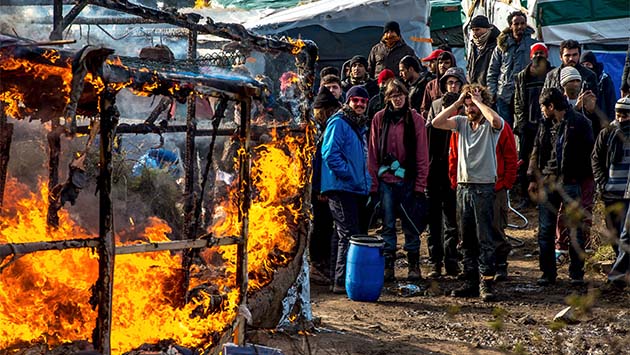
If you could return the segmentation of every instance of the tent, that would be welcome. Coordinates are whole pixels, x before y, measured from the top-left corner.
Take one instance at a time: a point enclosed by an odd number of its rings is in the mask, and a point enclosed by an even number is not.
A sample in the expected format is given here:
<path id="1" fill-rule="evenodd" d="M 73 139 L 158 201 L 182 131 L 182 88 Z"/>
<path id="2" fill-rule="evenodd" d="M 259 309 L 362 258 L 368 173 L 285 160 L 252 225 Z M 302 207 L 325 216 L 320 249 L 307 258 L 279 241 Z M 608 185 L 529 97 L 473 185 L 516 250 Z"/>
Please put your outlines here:
<path id="1" fill-rule="evenodd" d="M 315 41 L 319 48 L 319 67 L 332 65 L 340 68 L 345 61 L 358 54 L 368 56 L 372 46 L 380 40 L 384 23 L 388 21 L 398 21 L 401 27 L 401 34 L 405 42 L 415 50 L 417 56 L 421 57 L 429 54 L 431 50 L 428 22 L 430 11 L 429 0 L 401 0 L 393 1 L 371 0 L 322 0 L 276 12 L 270 15 L 244 23 L 245 27 L 261 34 L 276 35 L 286 35 L 293 38 L 303 38 Z"/>

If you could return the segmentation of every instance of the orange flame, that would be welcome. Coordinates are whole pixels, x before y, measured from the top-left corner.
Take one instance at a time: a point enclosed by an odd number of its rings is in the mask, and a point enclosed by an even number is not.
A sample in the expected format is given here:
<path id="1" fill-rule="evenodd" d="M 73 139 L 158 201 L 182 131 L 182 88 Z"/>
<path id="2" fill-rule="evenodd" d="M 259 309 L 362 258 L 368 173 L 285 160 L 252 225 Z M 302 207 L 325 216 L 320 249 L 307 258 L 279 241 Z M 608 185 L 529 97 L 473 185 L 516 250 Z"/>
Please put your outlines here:
<path id="1" fill-rule="evenodd" d="M 291 51 L 293 55 L 295 55 L 299 54 L 303 47 L 305 47 L 305 42 L 299 38 L 298 39 L 294 39 L 290 37 L 287 37 L 288 42 L 293 46 L 292 50 Z"/>
<path id="2" fill-rule="evenodd" d="M 158 252 L 117 256 L 115 263 L 112 332 L 113 354 L 122 354 L 144 343 L 155 343 L 164 339 L 173 339 L 177 344 L 193 348 L 210 346 L 213 335 L 225 330 L 235 320 L 239 297 L 235 283 L 236 247 L 229 246 L 204 250 L 204 257 L 219 253 L 225 261 L 225 273 L 211 280 L 191 277 L 191 287 L 210 284 L 224 297 L 219 309 L 212 305 L 212 296 L 207 292 L 199 292 L 192 302 L 178 309 L 174 304 L 174 290 L 180 279 L 181 257 L 168 252 Z M 13 262 L 0 259 L 0 349 L 24 343 L 45 342 L 50 346 L 72 341 L 91 339 L 97 313 L 90 307 L 91 288 L 98 276 L 98 258 L 91 249 L 38 252 L 25 255 Z M 252 169 L 252 190 L 254 197 L 249 214 L 248 265 L 250 292 L 260 289 L 272 279 L 275 268 L 289 261 L 295 245 L 294 227 L 302 220 L 309 217 L 302 207 L 303 191 L 309 179 L 307 175 L 314 147 L 310 129 L 305 136 L 280 139 L 274 134 L 272 142 L 255 147 Z M 31 193 L 14 179 L 8 180 L 4 207 L 8 214 L 0 220 L 0 243 L 10 243 L 52 240 L 95 238 L 76 224 L 65 210 L 60 210 L 60 226 L 58 230 L 48 230 L 46 224 L 48 190 L 43 186 L 39 195 Z M 230 201 L 218 209 L 226 210 L 226 219 L 212 228 L 215 235 L 238 235 L 241 229 L 237 219 L 239 193 L 230 193 Z M 164 241 L 170 229 L 163 221 L 152 218 L 142 233 L 149 242 Z M 237 191 L 238 183 L 231 187 Z"/>

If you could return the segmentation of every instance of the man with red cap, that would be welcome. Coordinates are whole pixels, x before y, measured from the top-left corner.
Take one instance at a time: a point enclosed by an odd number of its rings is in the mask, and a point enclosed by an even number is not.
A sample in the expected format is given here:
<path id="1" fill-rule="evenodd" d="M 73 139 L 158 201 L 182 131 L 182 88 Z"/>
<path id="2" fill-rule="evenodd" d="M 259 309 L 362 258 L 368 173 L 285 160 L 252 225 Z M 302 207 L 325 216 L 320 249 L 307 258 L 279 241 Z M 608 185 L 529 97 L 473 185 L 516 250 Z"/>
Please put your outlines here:
<path id="1" fill-rule="evenodd" d="M 518 174 L 518 195 L 522 199 L 518 207 L 526 207 L 530 202 L 529 195 L 527 191 L 529 183 L 527 176 L 527 166 L 534 142 L 539 123 L 542 118 L 542 114 L 540 110 L 539 98 L 547 73 L 554 68 L 548 60 L 548 47 L 543 43 L 534 43 L 530 49 L 530 57 L 531 61 L 526 68 L 517 74 L 515 78 L 514 91 L 514 133 L 519 139 L 519 159 L 525 162 L 519 167 Z"/>
<path id="2" fill-rule="evenodd" d="M 368 57 L 368 74 L 373 78 L 384 69 L 391 69 L 397 77 L 399 74 L 399 63 L 402 58 L 407 55 L 415 55 L 414 50 L 404 42 L 401 36 L 400 26 L 396 21 L 391 21 L 384 24 L 383 35 L 380 42 L 373 46 Z"/>
<path id="3" fill-rule="evenodd" d="M 437 69 L 437 60 L 439 56 L 444 50 L 438 48 L 431 52 L 429 56 L 423 58 L 420 60 L 424 63 L 423 64 L 427 66 L 429 70 L 434 76 L 437 75 L 438 70 Z"/>
<path id="4" fill-rule="evenodd" d="M 438 56 L 437 63 L 437 77 L 428 83 L 425 90 L 420 113 L 425 117 L 427 116 L 432 104 L 434 100 L 439 99 L 443 94 L 440 87 L 440 79 L 449 68 L 457 66 L 456 59 L 452 53 L 448 51 L 444 51 Z"/>

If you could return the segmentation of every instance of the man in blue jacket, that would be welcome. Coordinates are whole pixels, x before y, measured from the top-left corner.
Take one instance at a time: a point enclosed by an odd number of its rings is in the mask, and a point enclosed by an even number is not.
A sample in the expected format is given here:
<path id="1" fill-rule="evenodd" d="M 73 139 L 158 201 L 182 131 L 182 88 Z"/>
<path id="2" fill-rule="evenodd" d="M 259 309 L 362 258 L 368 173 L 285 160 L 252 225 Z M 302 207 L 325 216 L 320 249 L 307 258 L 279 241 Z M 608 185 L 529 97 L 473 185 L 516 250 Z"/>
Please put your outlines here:
<path id="1" fill-rule="evenodd" d="M 346 102 L 340 111 L 329 118 L 323 137 L 322 152 L 321 193 L 328 197 L 330 210 L 335 224 L 335 234 L 333 238 L 331 261 L 336 258 L 333 288 L 333 293 L 345 293 L 346 261 L 350 237 L 361 232 L 359 224 L 360 209 L 364 207 L 369 193 L 370 181 L 367 165 L 366 113 L 369 97 L 367 90 L 361 86 L 354 86 L 348 90 Z M 335 242 L 337 247 L 336 252 L 334 248 Z"/>

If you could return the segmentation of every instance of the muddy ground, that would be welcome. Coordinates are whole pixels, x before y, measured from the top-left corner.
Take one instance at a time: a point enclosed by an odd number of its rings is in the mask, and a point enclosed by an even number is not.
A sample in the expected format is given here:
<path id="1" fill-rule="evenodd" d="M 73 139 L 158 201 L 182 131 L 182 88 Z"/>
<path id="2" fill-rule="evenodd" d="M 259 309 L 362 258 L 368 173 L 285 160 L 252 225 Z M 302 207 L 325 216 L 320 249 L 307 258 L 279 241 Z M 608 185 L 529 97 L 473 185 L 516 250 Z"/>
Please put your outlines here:
<path id="1" fill-rule="evenodd" d="M 278 348 L 285 354 L 359 354 L 364 355 L 399 354 L 630 354 L 630 292 L 618 293 L 601 293 L 606 278 L 601 269 L 611 262 L 610 247 L 597 250 L 587 262 L 586 287 L 572 287 L 569 283 L 567 265 L 560 267 L 557 285 L 543 288 L 535 284 L 538 277 L 537 214 L 533 208 L 524 211 L 530 222 L 524 230 L 507 229 L 508 235 L 523 241 L 524 245 L 514 249 L 510 258 L 509 279 L 496 285 L 498 302 L 485 303 L 477 299 L 456 299 L 449 296 L 451 290 L 459 286 L 462 282 L 448 276 L 416 283 L 427 291 L 411 296 L 401 296 L 398 291 L 399 286 L 409 284 L 402 279 L 406 274 L 406 262 L 403 254 L 398 257 L 396 275 L 399 281 L 386 285 L 379 300 L 374 303 L 353 302 L 344 295 L 331 294 L 326 286 L 312 284 L 312 301 L 313 313 L 318 326 L 314 331 L 298 333 L 286 331 L 274 332 L 259 330 L 250 330 L 248 338 L 250 342 Z M 575 309 L 576 323 L 572 324 L 552 320 L 556 314 L 570 304 Z M 423 236 L 423 275 L 429 274 L 429 266 L 426 262 L 426 244 Z M 594 237 L 603 226 L 596 223 Z M 511 223 L 520 223 L 515 216 L 511 216 Z"/>

